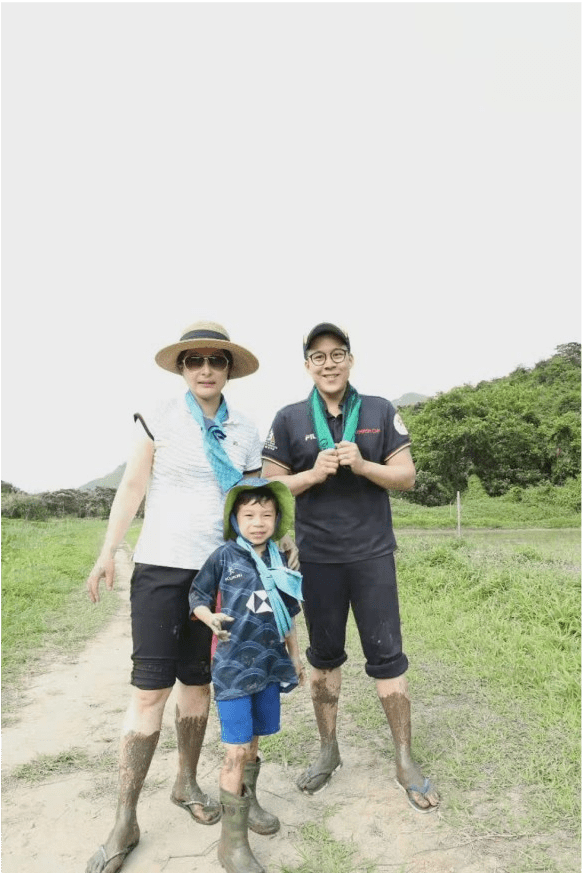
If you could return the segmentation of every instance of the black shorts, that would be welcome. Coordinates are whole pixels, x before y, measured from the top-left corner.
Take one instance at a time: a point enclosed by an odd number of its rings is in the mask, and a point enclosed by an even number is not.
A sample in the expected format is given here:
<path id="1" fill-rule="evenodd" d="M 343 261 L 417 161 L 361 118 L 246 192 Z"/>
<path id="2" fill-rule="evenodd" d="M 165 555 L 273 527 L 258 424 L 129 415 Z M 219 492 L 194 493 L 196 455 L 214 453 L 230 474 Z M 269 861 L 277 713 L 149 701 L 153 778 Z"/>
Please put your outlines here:
<path id="1" fill-rule="evenodd" d="M 374 679 L 395 678 L 407 671 L 408 661 L 402 649 L 399 608 L 394 557 L 390 554 L 375 559 L 345 564 L 321 564 L 301 562 L 303 581 L 304 611 L 310 644 L 306 652 L 307 659 L 314 668 L 325 670 L 334 669 L 342 665 L 347 659 L 345 648 L 346 627 L 349 609 L 352 609 L 366 660 L 365 672 Z"/>
<path id="2" fill-rule="evenodd" d="M 133 652 L 132 656 L 133 666 L 131 684 L 143 690 L 156 690 L 172 687 L 177 679 L 185 685 L 205 685 L 210 683 L 210 653 L 212 632 L 202 621 L 190 621 L 188 596 L 191 584 L 198 571 L 137 563 L 132 576 L 130 594 Z"/>

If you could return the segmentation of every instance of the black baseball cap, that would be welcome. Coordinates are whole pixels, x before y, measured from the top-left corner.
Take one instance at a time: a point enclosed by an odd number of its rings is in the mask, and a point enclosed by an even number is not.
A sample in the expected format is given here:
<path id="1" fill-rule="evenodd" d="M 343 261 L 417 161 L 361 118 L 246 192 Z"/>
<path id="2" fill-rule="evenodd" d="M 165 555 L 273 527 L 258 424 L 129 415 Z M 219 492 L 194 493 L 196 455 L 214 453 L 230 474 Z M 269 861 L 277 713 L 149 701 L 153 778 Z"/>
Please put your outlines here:
<path id="1" fill-rule="evenodd" d="M 304 357 L 307 357 L 307 352 L 315 338 L 324 334 L 332 334 L 337 335 L 350 352 L 350 341 L 347 332 L 343 329 L 331 323 L 319 323 L 303 338 L 303 347 Z"/>

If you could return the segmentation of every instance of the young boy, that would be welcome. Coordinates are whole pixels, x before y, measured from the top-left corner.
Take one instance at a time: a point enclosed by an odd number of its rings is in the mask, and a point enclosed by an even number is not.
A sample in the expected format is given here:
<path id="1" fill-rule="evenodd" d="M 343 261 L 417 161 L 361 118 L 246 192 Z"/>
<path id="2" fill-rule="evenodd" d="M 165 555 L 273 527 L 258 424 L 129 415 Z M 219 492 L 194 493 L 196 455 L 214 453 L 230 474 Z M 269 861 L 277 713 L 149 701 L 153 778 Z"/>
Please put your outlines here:
<path id="1" fill-rule="evenodd" d="M 305 681 L 300 660 L 294 617 L 300 611 L 301 575 L 287 568 L 273 540 L 281 537 L 293 524 L 293 497 L 285 484 L 259 479 L 249 479 L 227 492 L 224 513 L 224 535 L 227 542 L 213 553 L 202 566 L 191 586 L 189 599 L 192 616 L 206 623 L 219 639 L 212 664 L 212 678 L 226 756 L 220 776 L 220 793 L 223 810 L 221 838 L 218 849 L 219 860 L 229 873 L 263 873 L 248 844 L 247 828 L 261 834 L 273 834 L 280 828 L 279 820 L 258 804 L 255 791 L 259 770 L 258 737 L 276 733 L 280 728 L 280 692 L 286 693 Z M 212 613 L 215 603 L 220 611 Z"/>

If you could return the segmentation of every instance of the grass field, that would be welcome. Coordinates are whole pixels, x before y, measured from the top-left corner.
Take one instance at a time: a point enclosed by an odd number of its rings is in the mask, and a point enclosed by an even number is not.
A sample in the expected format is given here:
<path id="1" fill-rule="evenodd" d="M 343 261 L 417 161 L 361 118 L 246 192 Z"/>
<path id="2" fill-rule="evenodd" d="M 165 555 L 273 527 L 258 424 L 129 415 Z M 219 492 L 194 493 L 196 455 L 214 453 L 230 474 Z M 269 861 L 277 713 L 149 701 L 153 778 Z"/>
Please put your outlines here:
<path id="1" fill-rule="evenodd" d="M 475 492 L 465 497 L 462 518 L 473 517 L 475 528 L 462 527 L 462 537 L 456 535 L 456 519 L 450 507 L 427 509 L 393 500 L 399 546 L 397 560 L 404 643 L 410 661 L 409 682 L 413 695 L 414 753 L 447 797 L 447 821 L 477 839 L 493 834 L 510 841 L 527 837 L 509 868 L 514 873 L 575 870 L 568 860 L 578 857 L 580 815 L 580 534 L 573 502 L 537 494 L 537 499 L 493 500 Z M 44 653 L 78 650 L 118 606 L 117 597 L 103 597 L 98 611 L 88 602 L 84 582 L 102 543 L 106 522 L 97 520 L 71 519 L 40 522 L 3 520 L 3 688 L 9 692 Z M 343 672 L 343 701 L 356 727 L 355 742 L 376 743 L 380 754 L 388 755 L 387 729 L 379 706 L 371 706 L 370 683 L 362 683 L 362 655 L 354 625 L 349 624 L 349 660 Z M 265 745 L 271 759 L 301 765 L 302 740 L 313 725 L 291 724 Z M 301 873 L 334 873 L 335 853 L 348 851 L 344 845 L 328 845 L 324 833 L 305 831 L 307 857 L 315 857 L 311 843 L 327 848 L 315 868 L 306 861 Z M 134 545 L 139 531 L 137 522 L 127 538 Z"/>
<path id="2" fill-rule="evenodd" d="M 502 497 L 492 498 L 487 495 L 476 476 L 471 476 L 467 490 L 461 496 L 461 529 L 488 528 L 492 529 L 559 528 L 579 528 L 581 505 L 581 478 L 570 480 L 565 486 L 557 487 L 547 484 L 527 489 L 512 489 Z M 395 493 L 391 493 L 394 528 L 408 528 L 457 530 L 457 508 L 455 500 L 447 506 L 425 507 L 409 502 Z"/>
<path id="3" fill-rule="evenodd" d="M 8 690 L 41 656 L 55 651 L 73 653 L 112 615 L 119 605 L 116 598 L 102 598 L 101 609 L 92 609 L 85 588 L 85 581 L 96 559 L 104 537 L 106 523 L 100 519 L 69 519 L 38 522 L 2 519 L 2 688 Z M 128 539 L 137 537 L 137 528 L 132 528 Z"/>
<path id="4" fill-rule="evenodd" d="M 472 841 L 493 839 L 506 850 L 500 869 L 519 873 L 575 871 L 580 869 L 580 539 L 578 529 L 543 531 L 469 531 L 460 539 L 453 532 L 399 530 L 397 560 L 404 643 L 410 662 L 408 674 L 413 710 L 414 753 L 447 799 L 445 819 Z M 343 668 L 343 705 L 351 720 L 350 736 L 369 750 L 377 748 L 380 763 L 392 757 L 388 729 L 370 682 L 363 681 L 363 658 L 355 625 L 350 619 L 347 645 L 348 661 Z M 306 764 L 301 751 L 312 740 L 313 727 L 293 718 L 278 735 L 261 742 L 269 757 L 297 769 Z M 334 845 L 322 830 L 316 835 L 308 828 L 304 837 L 307 861 L 299 868 L 285 873 L 334 873 L 348 847 Z"/>
<path id="5" fill-rule="evenodd" d="M 508 803 L 498 808 L 499 820 L 487 824 L 503 830 L 521 817 L 525 827 L 565 828 L 576 835 L 580 821 L 580 540 L 578 531 L 555 531 L 552 535 L 535 532 L 525 535 L 471 533 L 461 539 L 399 534 L 398 568 L 404 637 L 411 662 L 410 679 L 416 698 L 432 710 L 431 724 L 417 734 L 421 754 L 431 762 L 431 770 L 451 779 L 460 791 L 459 810 L 463 819 L 463 793 L 470 788 L 489 796 L 507 794 Z M 512 792 L 519 789 L 525 802 L 513 813 Z M 448 701 L 440 712 L 440 700 Z"/>

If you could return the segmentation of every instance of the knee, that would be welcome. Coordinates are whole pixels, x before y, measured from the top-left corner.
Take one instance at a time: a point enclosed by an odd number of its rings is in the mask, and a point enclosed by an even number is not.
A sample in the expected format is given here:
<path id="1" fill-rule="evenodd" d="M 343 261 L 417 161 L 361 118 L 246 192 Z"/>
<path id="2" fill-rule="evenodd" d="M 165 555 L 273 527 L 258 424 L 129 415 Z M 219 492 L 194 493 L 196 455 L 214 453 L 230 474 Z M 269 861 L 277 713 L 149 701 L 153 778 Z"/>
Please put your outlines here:
<path id="1" fill-rule="evenodd" d="M 246 763 L 250 757 L 250 747 L 249 743 L 244 745 L 229 745 L 225 750 L 225 756 L 223 764 L 223 769 L 227 772 L 242 771 Z"/>
<path id="2" fill-rule="evenodd" d="M 173 688 L 158 689 L 156 690 L 145 690 L 134 688 L 130 708 L 136 712 L 142 714 L 150 714 L 158 711 L 162 712 Z"/>
<path id="3" fill-rule="evenodd" d="M 207 714 L 210 704 L 210 685 L 185 685 L 178 681 L 176 684 L 177 718 L 192 717 L 199 717 Z"/>

